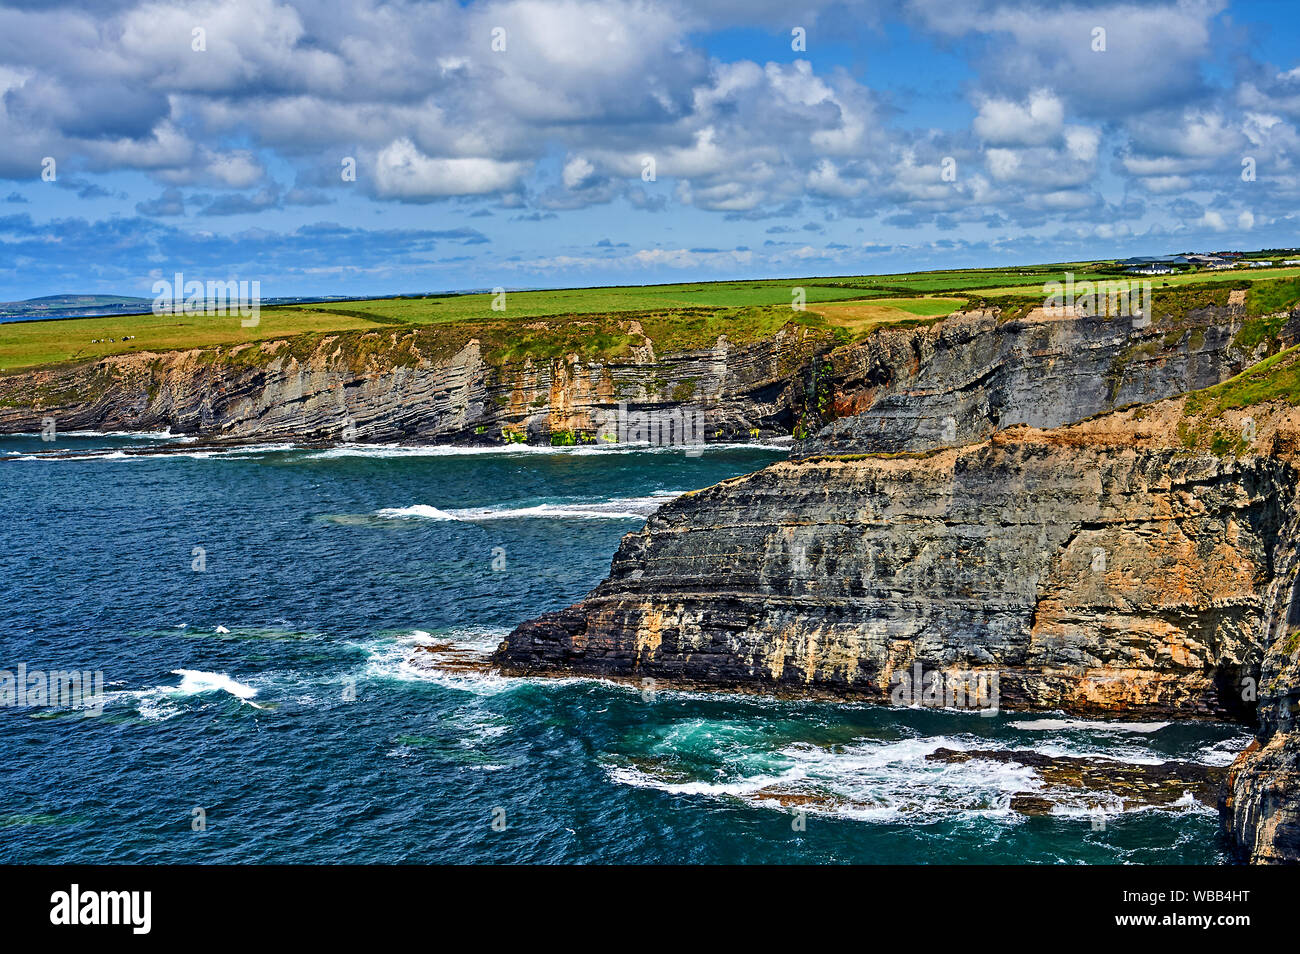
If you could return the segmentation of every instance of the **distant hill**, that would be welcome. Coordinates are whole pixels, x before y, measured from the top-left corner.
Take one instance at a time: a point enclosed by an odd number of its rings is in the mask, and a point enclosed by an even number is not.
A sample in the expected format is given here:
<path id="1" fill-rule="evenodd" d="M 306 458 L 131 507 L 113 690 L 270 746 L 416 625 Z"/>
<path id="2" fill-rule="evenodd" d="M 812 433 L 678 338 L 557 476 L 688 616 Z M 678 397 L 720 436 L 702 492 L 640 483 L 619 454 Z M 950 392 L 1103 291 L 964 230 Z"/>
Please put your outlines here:
<path id="1" fill-rule="evenodd" d="M 107 295 L 93 295 L 65 294 L 48 296 L 13 302 L 0 302 L 0 321 L 47 318 L 100 316 L 138 313 L 150 310 L 152 299 Z"/>
<path id="2" fill-rule="evenodd" d="M 95 317 L 146 314 L 152 311 L 153 299 L 124 296 L 63 294 L 12 302 L 0 302 L 0 323 L 29 320 Z M 292 296 L 261 298 L 261 307 L 307 303 L 331 303 L 364 300 L 342 296 L 323 296 L 309 297 Z"/>

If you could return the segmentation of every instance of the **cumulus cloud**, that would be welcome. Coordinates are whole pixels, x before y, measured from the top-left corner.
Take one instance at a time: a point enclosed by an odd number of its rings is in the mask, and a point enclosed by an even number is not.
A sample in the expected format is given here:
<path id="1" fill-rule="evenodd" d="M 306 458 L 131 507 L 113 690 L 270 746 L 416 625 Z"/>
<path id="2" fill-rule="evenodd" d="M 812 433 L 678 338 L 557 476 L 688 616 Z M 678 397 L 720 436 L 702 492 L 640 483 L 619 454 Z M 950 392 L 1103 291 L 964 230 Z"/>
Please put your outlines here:
<path id="1" fill-rule="evenodd" d="M 425 201 L 455 195 L 478 195 L 502 191 L 516 186 L 528 167 L 526 163 L 501 161 L 488 157 L 432 157 L 424 155 L 410 140 L 402 137 L 378 152 L 375 160 L 374 179 L 377 195 L 414 201 Z"/>
<path id="2" fill-rule="evenodd" d="M 1064 127 L 1065 111 L 1063 102 L 1049 90 L 1037 90 L 1023 103 L 1003 99 L 987 98 L 980 102 L 979 111 L 973 122 L 974 132 L 987 143 L 1000 146 L 1015 145 L 1029 146 L 1046 144 L 1061 136 Z"/>

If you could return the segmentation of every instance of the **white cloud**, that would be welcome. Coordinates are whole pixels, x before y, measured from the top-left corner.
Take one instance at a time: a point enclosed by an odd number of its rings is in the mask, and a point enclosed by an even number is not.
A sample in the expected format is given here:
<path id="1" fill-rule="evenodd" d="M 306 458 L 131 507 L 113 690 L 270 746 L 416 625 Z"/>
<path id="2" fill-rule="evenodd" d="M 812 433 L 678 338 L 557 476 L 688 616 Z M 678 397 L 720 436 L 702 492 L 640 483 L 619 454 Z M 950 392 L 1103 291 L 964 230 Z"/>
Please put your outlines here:
<path id="1" fill-rule="evenodd" d="M 491 196 L 513 208 L 563 210 L 626 199 L 654 209 L 674 201 L 737 218 L 754 218 L 801 206 L 842 215 L 922 224 L 1060 219 L 1098 199 L 1103 162 L 1125 185 L 1163 196 L 1197 191 L 1198 212 L 1215 193 L 1239 186 L 1240 159 L 1248 154 L 1258 165 L 1250 202 L 1260 223 L 1278 221 L 1267 204 L 1300 202 L 1299 70 L 1250 69 L 1237 89 L 1222 95 L 1199 84 L 1219 0 L 1184 0 L 1141 5 L 1114 0 L 1049 8 L 1016 0 L 906 0 L 903 14 L 918 36 L 953 40 L 951 56 L 971 55 L 966 120 L 931 129 L 929 114 L 907 114 L 904 98 L 870 88 L 848 71 L 773 52 L 773 61 L 729 60 L 730 47 L 710 47 L 708 32 L 719 24 L 783 23 L 788 14 L 777 2 L 692 4 L 684 0 L 489 0 L 475 3 L 360 0 L 118 0 L 99 9 L 0 7 L 0 176 L 29 177 L 43 155 L 60 155 L 60 170 L 140 170 L 164 185 L 240 190 L 269 187 L 269 170 L 288 167 L 305 188 L 333 196 L 342 156 L 361 160 L 360 190 L 374 198 L 415 203 L 456 196 Z M 895 13 L 835 7 L 836 26 L 855 27 Z M 1091 30 L 1098 23 L 1109 27 L 1106 53 L 1091 50 Z M 193 27 L 206 29 L 207 52 L 191 50 Z M 646 156 L 654 158 L 658 183 L 640 181 Z M 492 29 L 506 30 L 506 51 L 492 51 Z M 955 182 L 940 176 L 944 157 L 957 160 Z M 810 24 L 826 1 L 807 10 Z"/>
<path id="2" fill-rule="evenodd" d="M 573 189 L 580 187 L 594 174 L 595 168 L 590 161 L 580 156 L 576 156 L 567 161 L 562 172 L 562 180 L 566 188 Z"/>
<path id="3" fill-rule="evenodd" d="M 1211 210 L 1206 210 L 1197 224 L 1203 227 L 1216 231 L 1225 231 L 1229 228 L 1221 212 Z"/>
<path id="4" fill-rule="evenodd" d="M 503 162 L 485 157 L 465 158 L 431 157 L 424 155 L 409 139 L 403 138 L 395 141 L 376 154 L 374 171 L 376 191 L 381 197 L 423 201 L 455 195 L 479 195 L 503 191 L 515 187 L 528 168 L 525 162 Z"/>
<path id="5" fill-rule="evenodd" d="M 1064 125 L 1065 111 L 1063 102 L 1049 90 L 1038 90 L 1031 94 L 1024 104 L 1002 99 L 985 98 L 979 105 L 979 111 L 973 122 L 973 129 L 983 140 L 994 145 L 1043 145 L 1056 139 L 1061 135 Z"/>

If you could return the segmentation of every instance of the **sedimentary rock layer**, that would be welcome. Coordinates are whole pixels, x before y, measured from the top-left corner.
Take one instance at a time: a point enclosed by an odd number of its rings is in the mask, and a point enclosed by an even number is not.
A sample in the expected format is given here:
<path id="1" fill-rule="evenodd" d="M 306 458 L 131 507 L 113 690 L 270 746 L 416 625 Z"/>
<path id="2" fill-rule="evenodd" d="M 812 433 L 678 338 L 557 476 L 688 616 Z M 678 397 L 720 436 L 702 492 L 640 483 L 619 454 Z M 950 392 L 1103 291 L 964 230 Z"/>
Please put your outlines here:
<path id="1" fill-rule="evenodd" d="M 907 451 L 968 443 L 1012 425 L 1057 426 L 1134 402 L 1160 399 L 1226 379 L 1255 361 L 1279 341 L 1241 341 L 1245 313 L 1233 306 L 1201 309 L 1155 327 L 1125 318 L 1046 316 L 1040 308 L 1012 321 L 992 310 L 958 314 L 941 321 L 878 329 L 859 342 L 836 347 L 832 333 L 791 322 L 765 340 L 734 344 L 721 334 L 710 346 L 689 349 L 657 347 L 633 317 L 618 323 L 630 346 L 619 358 L 584 356 L 582 349 L 516 357 L 458 327 L 384 328 L 173 352 L 117 355 L 86 363 L 41 368 L 0 377 L 0 432 L 37 431 L 49 416 L 60 429 L 170 430 L 215 439 L 477 442 L 593 440 L 602 422 L 618 409 L 697 414 L 706 441 L 794 434 L 804 439 L 795 454 Z M 580 317 L 550 322 L 581 338 Z M 519 331 L 547 335 L 533 325 Z"/>
<path id="2" fill-rule="evenodd" d="M 621 542 L 608 579 L 579 604 L 519 626 L 498 651 L 501 665 L 519 671 L 557 670 L 809 691 L 888 701 L 894 674 L 915 667 L 952 674 L 989 669 L 999 671 L 1003 706 L 1084 712 L 1243 717 L 1242 678 L 1255 676 L 1264 650 L 1259 641 L 1278 542 L 1289 514 L 1297 477 L 1289 464 L 1267 457 L 1236 459 L 1078 438 L 1022 429 L 984 443 L 922 455 L 786 462 L 678 499 Z"/>
<path id="3" fill-rule="evenodd" d="M 642 344 L 618 359 L 584 358 L 575 353 L 553 357 L 489 357 L 476 337 L 439 350 L 426 348 L 422 332 L 397 329 L 268 341 L 225 348 L 112 356 L 93 363 L 38 369 L 0 378 L 0 432 L 37 431 L 44 417 L 53 417 L 60 429 L 170 430 L 212 438 L 489 443 L 516 440 L 593 439 L 603 419 L 623 405 L 630 411 L 699 411 L 708 441 L 790 434 L 804 402 L 799 368 L 831 347 L 830 337 L 793 324 L 764 341 L 734 346 L 723 335 L 709 348 L 657 354 L 649 338 L 636 338 L 636 322 L 628 322 L 631 337 Z"/>
<path id="4" fill-rule="evenodd" d="M 1047 428 L 1064 425 L 1131 404 L 1148 403 L 1219 383 L 1266 356 L 1270 344 L 1240 336 L 1246 317 L 1242 307 L 1203 307 L 1176 318 L 1149 323 L 1124 317 L 1050 316 L 1040 307 L 1010 321 L 994 310 L 955 315 L 927 328 L 882 329 L 859 344 L 839 349 L 826 358 L 833 369 L 833 421 L 796 447 L 795 456 L 835 453 L 918 451 L 931 447 L 965 444 L 1018 424 Z M 1289 340 L 1295 329 L 1286 328 L 1282 339 Z"/>
<path id="5" fill-rule="evenodd" d="M 1224 820 L 1236 853 L 1244 860 L 1263 864 L 1300 863 L 1300 632 L 1298 615 L 1294 608 L 1287 615 L 1277 617 L 1269 636 L 1272 641 L 1265 653 L 1258 684 L 1258 736 L 1232 766 L 1223 803 Z M 1293 561 L 1288 569 L 1293 575 L 1297 569 Z"/>

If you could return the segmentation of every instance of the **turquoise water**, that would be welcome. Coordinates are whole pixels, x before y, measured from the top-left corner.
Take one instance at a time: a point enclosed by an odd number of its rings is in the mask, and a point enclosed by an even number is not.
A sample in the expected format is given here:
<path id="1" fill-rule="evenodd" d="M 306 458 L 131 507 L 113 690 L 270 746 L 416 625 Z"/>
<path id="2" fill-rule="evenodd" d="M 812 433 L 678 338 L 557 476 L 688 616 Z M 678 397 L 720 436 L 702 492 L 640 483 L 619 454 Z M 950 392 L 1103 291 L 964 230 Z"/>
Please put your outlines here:
<path id="1" fill-rule="evenodd" d="M 924 759 L 934 748 L 1032 748 L 1054 754 L 1105 754 L 1131 760 L 1190 759 L 1225 765 L 1246 737 L 1235 725 L 1115 725 L 1048 715 L 980 715 L 663 691 L 645 697 L 635 689 L 588 680 L 528 680 L 437 669 L 420 647 L 446 642 L 482 656 L 519 621 L 575 601 L 604 576 L 619 539 L 666 497 L 763 466 L 782 455 L 773 449 L 711 449 L 702 454 L 597 449 L 455 452 L 433 449 L 249 449 L 133 457 L 143 447 L 185 448 L 177 440 L 63 435 L 52 445 L 33 437 L 0 438 L 2 500 L 0 668 L 102 670 L 108 697 L 101 715 L 37 706 L 0 707 L 0 862 L 1080 862 L 1203 863 L 1222 860 L 1215 814 L 1190 802 L 1170 811 L 1109 811 L 1099 831 L 1084 811 L 1030 818 L 1007 809 L 1010 792 L 1042 787 L 1027 769 L 988 760 L 946 765 Z M 204 571 L 194 571 L 195 547 L 203 548 Z"/>

